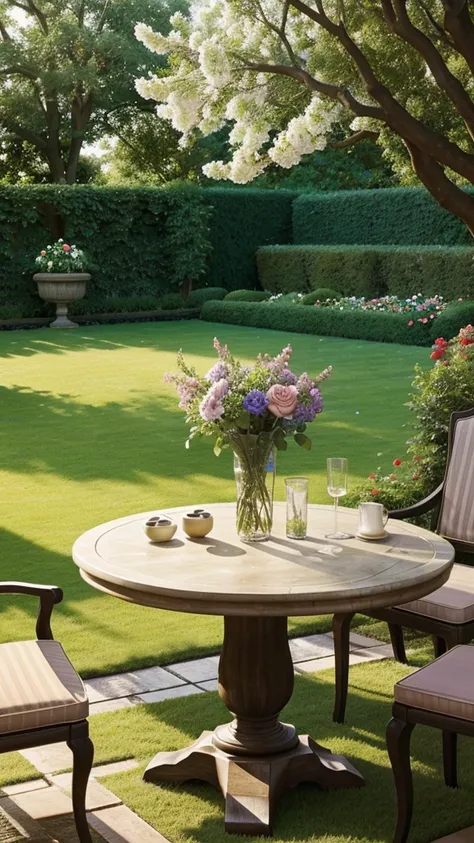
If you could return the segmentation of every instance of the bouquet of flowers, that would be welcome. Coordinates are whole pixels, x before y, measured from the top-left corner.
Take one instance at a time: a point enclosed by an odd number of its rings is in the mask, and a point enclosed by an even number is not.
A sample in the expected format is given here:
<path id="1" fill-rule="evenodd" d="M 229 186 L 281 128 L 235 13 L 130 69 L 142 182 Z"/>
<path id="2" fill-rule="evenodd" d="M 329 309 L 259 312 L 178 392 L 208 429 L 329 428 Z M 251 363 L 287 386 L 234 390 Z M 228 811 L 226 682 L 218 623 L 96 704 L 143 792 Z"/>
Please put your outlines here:
<path id="1" fill-rule="evenodd" d="M 300 447 L 310 450 L 311 441 L 305 432 L 307 424 L 313 421 L 323 408 L 323 401 L 318 385 L 332 373 L 330 366 L 313 379 L 305 373 L 298 376 L 289 367 L 292 349 L 289 345 L 273 358 L 268 355 L 259 355 L 254 366 L 245 366 L 233 357 L 227 347 L 221 345 L 216 338 L 213 343 L 219 359 L 203 378 L 195 369 L 186 365 L 181 350 L 178 355 L 179 374 L 165 374 L 165 380 L 175 384 L 180 400 L 178 406 L 186 412 L 186 421 L 191 425 L 187 448 L 192 439 L 198 436 L 210 436 L 215 440 L 214 453 L 218 456 L 224 448 L 232 448 L 238 468 L 237 528 L 240 536 L 248 541 L 269 537 L 272 521 L 272 492 L 266 486 L 266 468 L 272 449 L 287 450 L 287 436 L 291 435 Z"/>
<path id="2" fill-rule="evenodd" d="M 35 263 L 37 271 L 48 273 L 62 273 L 83 272 L 87 271 L 87 264 L 84 252 L 75 246 L 65 243 L 63 239 L 59 239 L 58 241 L 42 250 L 35 260 Z"/>

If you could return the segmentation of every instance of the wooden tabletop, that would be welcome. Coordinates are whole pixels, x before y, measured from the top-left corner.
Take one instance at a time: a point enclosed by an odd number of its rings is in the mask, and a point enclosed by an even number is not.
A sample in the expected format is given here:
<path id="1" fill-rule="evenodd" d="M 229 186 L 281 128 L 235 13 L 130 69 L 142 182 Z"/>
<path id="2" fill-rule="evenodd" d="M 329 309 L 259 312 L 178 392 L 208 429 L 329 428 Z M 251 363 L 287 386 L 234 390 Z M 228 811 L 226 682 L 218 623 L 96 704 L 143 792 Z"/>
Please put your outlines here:
<path id="1" fill-rule="evenodd" d="M 214 529 L 206 538 L 190 540 L 181 530 L 180 519 L 191 507 L 165 510 L 178 524 L 178 531 L 170 543 L 152 544 L 143 532 L 144 521 L 158 511 L 132 515 L 103 524 L 83 534 L 74 544 L 73 557 L 84 579 L 99 590 L 135 603 L 184 612 L 227 615 L 305 615 L 367 610 L 401 604 L 425 595 L 439 587 L 448 579 L 454 557 L 454 549 L 447 541 L 433 533 L 401 521 L 389 521 L 386 528 L 390 536 L 382 541 L 371 543 L 356 539 L 337 541 L 324 538 L 333 528 L 333 507 L 312 505 L 308 509 L 308 537 L 304 540 L 287 539 L 285 535 L 285 503 L 275 503 L 274 525 L 270 541 L 243 544 L 236 535 L 234 504 L 203 504 L 214 516 Z M 340 507 L 339 528 L 349 532 L 357 533 L 358 511 Z"/>

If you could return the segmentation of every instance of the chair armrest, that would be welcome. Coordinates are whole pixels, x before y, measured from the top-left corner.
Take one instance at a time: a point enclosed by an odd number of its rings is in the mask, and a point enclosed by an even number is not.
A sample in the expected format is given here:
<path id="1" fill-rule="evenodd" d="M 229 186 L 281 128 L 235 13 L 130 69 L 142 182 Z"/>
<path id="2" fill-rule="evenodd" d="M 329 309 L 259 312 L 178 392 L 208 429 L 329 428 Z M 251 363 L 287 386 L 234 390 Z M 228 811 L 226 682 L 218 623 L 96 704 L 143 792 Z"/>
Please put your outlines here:
<path id="1" fill-rule="evenodd" d="M 440 503 L 444 486 L 444 482 L 442 482 L 432 493 L 419 502 L 409 507 L 393 510 L 389 512 L 389 517 L 396 519 L 404 519 L 414 517 L 416 517 L 432 510 Z"/>
<path id="2" fill-rule="evenodd" d="M 52 612 L 54 605 L 62 601 L 63 597 L 63 593 L 60 587 L 19 582 L 0 582 L 0 594 L 16 594 L 37 596 L 40 600 L 40 606 L 36 624 L 36 635 L 39 640 L 52 640 L 53 636 L 50 624 Z"/>

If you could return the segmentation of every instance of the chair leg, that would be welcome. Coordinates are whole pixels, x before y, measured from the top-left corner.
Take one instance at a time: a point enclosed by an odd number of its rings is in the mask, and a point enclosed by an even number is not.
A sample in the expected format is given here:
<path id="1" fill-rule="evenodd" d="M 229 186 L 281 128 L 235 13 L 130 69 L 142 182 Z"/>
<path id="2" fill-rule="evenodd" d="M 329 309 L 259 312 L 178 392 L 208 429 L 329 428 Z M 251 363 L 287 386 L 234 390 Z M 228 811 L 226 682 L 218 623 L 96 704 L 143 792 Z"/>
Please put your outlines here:
<path id="1" fill-rule="evenodd" d="M 333 634 L 335 650 L 335 703 L 333 713 L 333 721 L 339 723 L 344 723 L 348 689 L 349 659 L 349 643 L 350 627 L 354 613 L 350 614 L 336 614 L 333 618 Z"/>
<path id="2" fill-rule="evenodd" d="M 399 625 L 394 623 L 388 623 L 392 647 L 395 659 L 400 663 L 407 664 L 407 660 L 405 648 L 403 628 Z"/>
<path id="3" fill-rule="evenodd" d="M 394 717 L 387 726 L 386 735 L 387 746 L 395 782 L 397 797 L 397 807 L 398 811 L 396 828 L 392 843 L 406 843 L 410 830 L 413 808 L 413 785 L 410 760 L 410 740 L 414 725 Z"/>
<path id="4" fill-rule="evenodd" d="M 434 649 L 435 655 L 435 659 L 446 653 L 448 649 L 448 644 L 445 638 L 434 635 L 433 638 Z"/>
<path id="5" fill-rule="evenodd" d="M 457 771 L 457 733 L 454 732 L 442 731 L 443 747 L 443 767 L 445 784 L 450 787 L 454 788 L 458 788 Z"/>
<path id="6" fill-rule="evenodd" d="M 80 843 L 93 843 L 86 817 L 86 791 L 93 760 L 94 746 L 88 735 L 88 725 L 86 721 L 72 725 L 68 746 L 72 750 L 73 756 L 72 797 L 75 823 Z"/>

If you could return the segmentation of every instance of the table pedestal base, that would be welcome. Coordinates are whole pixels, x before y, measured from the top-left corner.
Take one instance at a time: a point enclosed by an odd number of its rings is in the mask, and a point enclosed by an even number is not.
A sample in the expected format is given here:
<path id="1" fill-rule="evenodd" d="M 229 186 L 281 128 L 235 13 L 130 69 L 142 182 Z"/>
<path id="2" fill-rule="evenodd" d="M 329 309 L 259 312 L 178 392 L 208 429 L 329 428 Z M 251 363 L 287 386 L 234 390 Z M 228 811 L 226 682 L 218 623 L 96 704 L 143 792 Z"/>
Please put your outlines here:
<path id="1" fill-rule="evenodd" d="M 333 754 L 306 735 L 300 736 L 295 747 L 289 751 L 272 755 L 256 756 L 231 755 L 218 748 L 214 743 L 214 733 L 206 730 L 193 744 L 179 751 L 158 753 L 145 770 L 144 779 L 148 782 L 181 782 L 194 779 L 205 781 L 221 789 L 225 799 L 225 830 L 230 833 L 270 836 L 272 832 L 273 818 L 278 797 L 285 791 L 304 781 L 313 782 L 322 788 L 338 788 L 359 787 L 365 784 L 362 775 L 342 756 Z"/>

